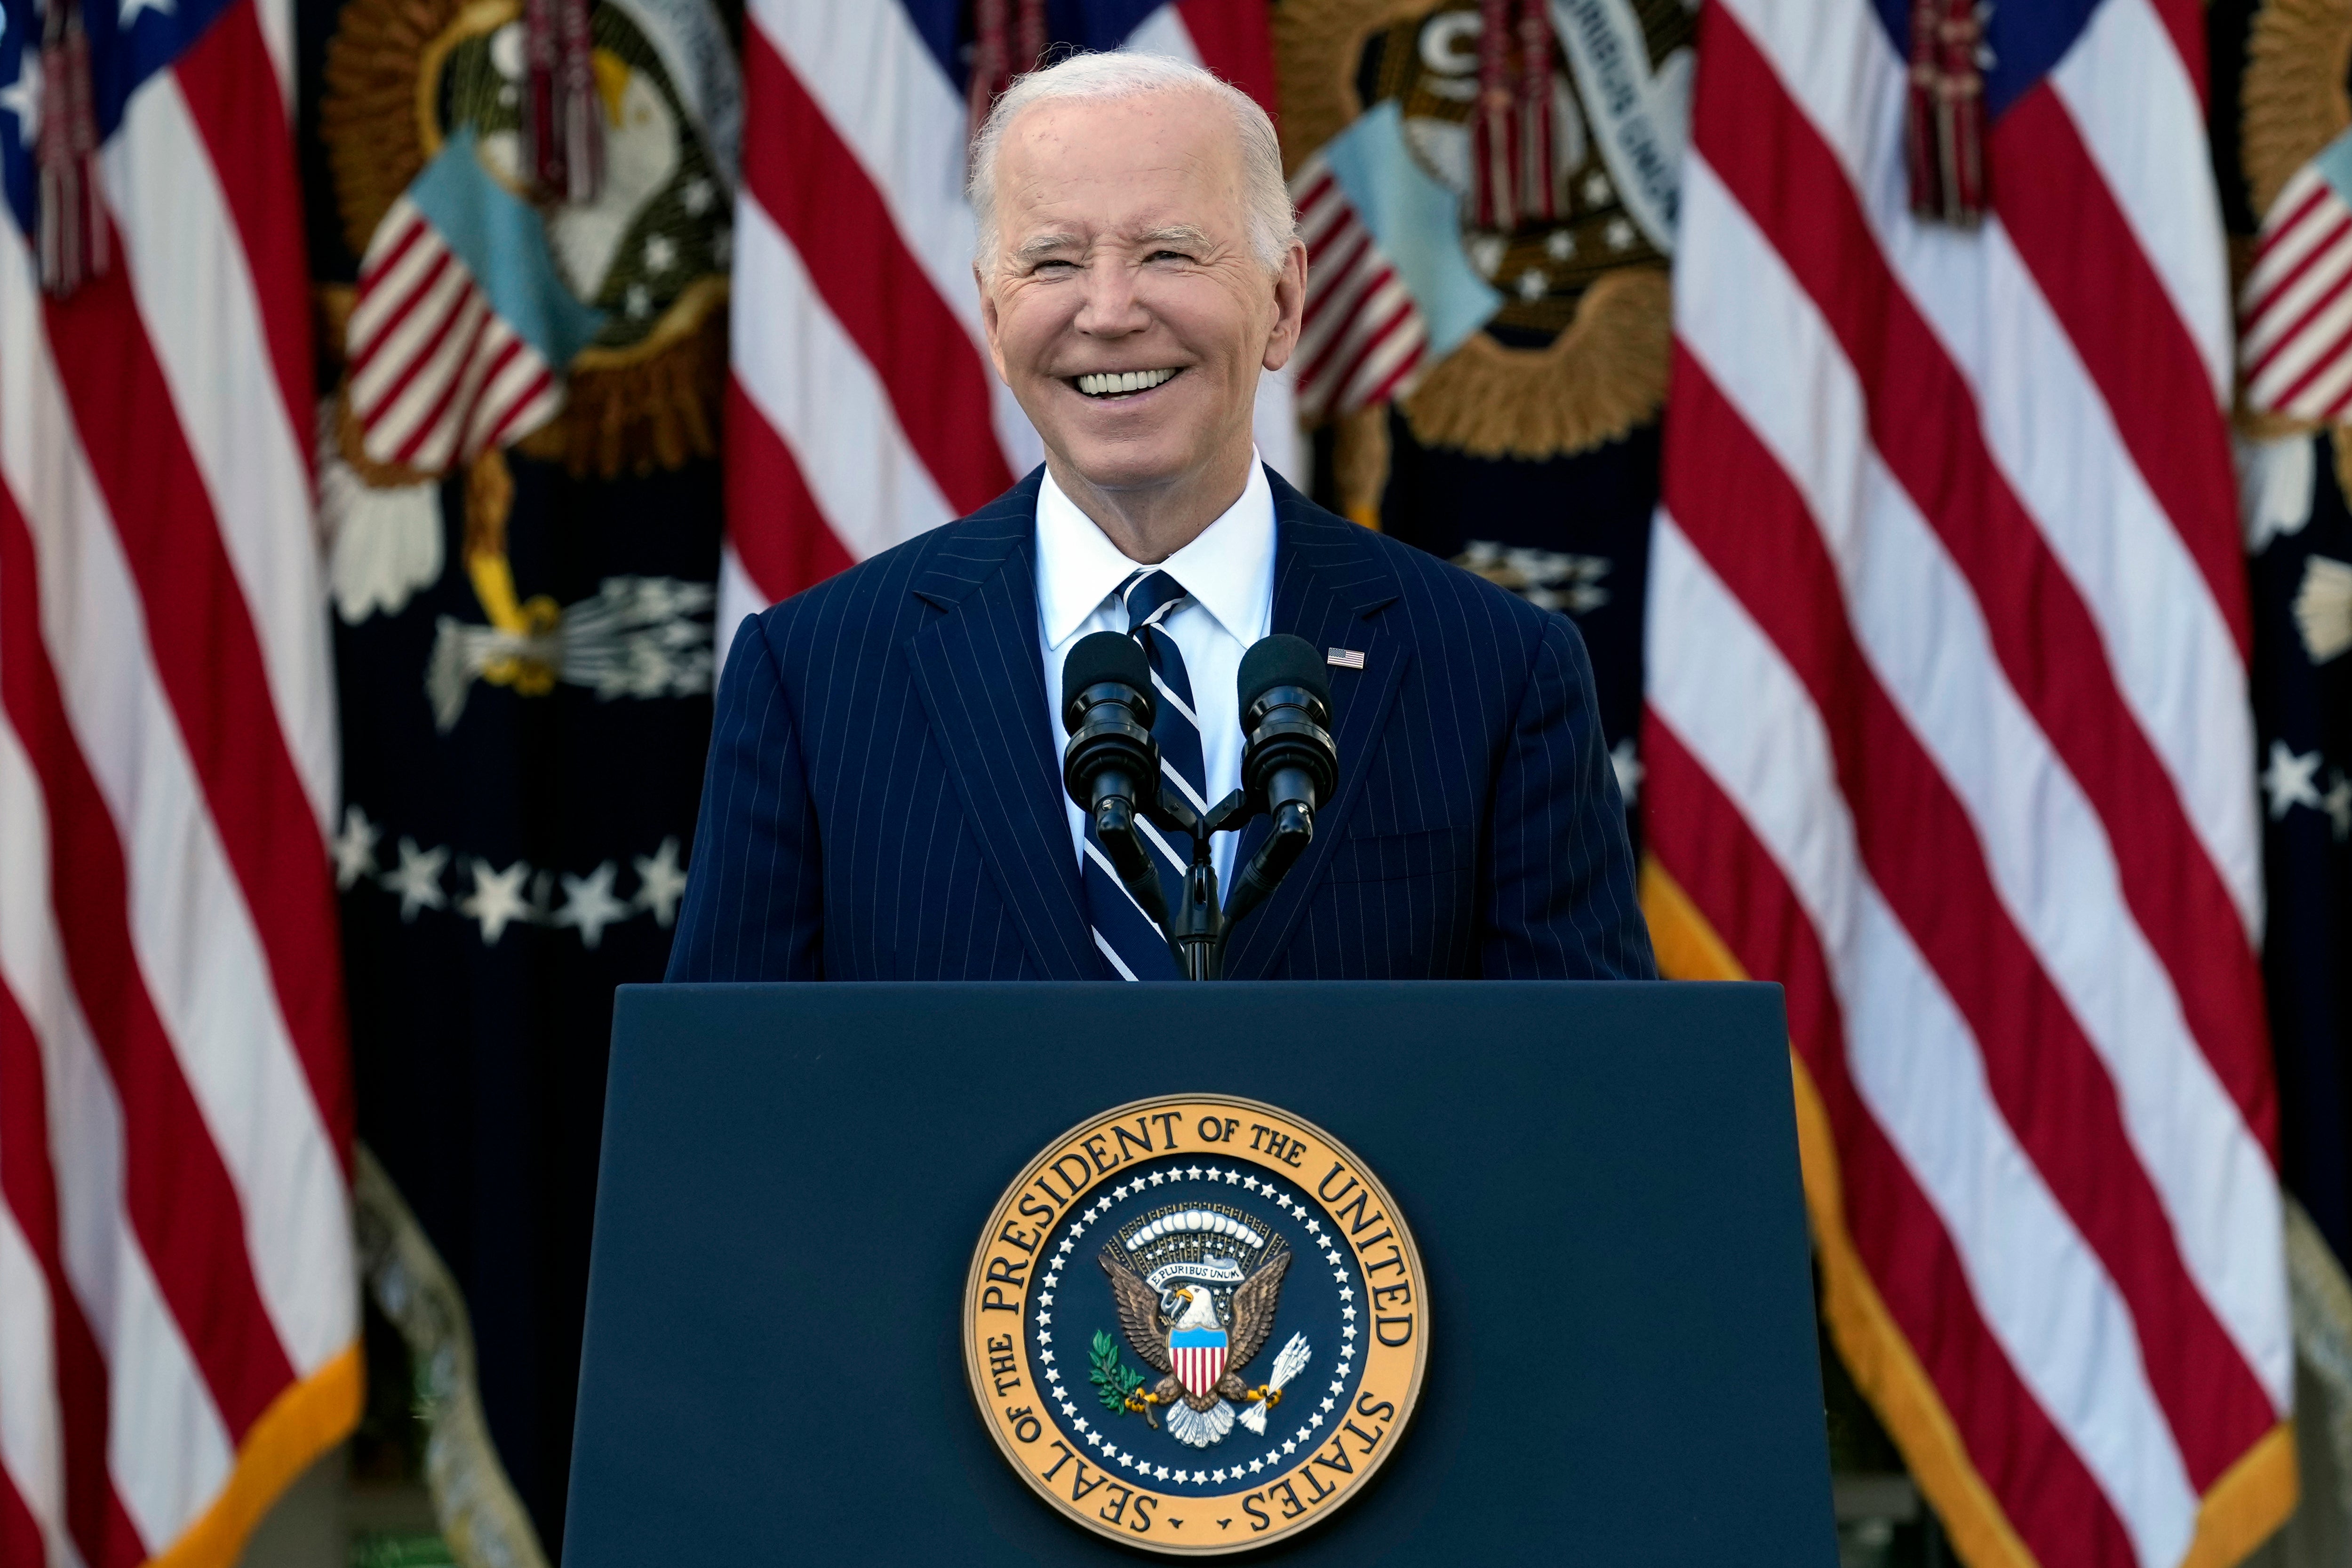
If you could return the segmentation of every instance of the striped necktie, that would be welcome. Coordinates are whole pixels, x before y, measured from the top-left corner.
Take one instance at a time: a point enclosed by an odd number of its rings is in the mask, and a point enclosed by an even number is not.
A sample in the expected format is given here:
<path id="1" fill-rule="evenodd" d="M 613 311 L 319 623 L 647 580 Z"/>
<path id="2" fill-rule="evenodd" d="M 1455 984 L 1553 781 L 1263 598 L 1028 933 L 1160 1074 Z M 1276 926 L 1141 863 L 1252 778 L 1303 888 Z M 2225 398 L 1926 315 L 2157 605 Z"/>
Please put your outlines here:
<path id="1" fill-rule="evenodd" d="M 1152 733 L 1160 751 L 1163 779 L 1203 815 L 1208 808 L 1202 744 L 1192 689 L 1181 651 L 1163 623 L 1187 598 L 1187 590 L 1165 570 L 1144 569 L 1130 575 L 1117 591 L 1126 611 L 1129 632 L 1143 645 L 1152 671 L 1156 713 Z M 1127 979 L 1175 979 L 1181 977 L 1163 933 L 1138 905 L 1119 882 L 1090 821 L 1087 829 L 1084 882 L 1094 937 L 1118 973 Z M 1159 866 L 1163 896 L 1171 910 L 1181 905 L 1192 849 L 1192 836 L 1139 821 L 1138 825 Z"/>

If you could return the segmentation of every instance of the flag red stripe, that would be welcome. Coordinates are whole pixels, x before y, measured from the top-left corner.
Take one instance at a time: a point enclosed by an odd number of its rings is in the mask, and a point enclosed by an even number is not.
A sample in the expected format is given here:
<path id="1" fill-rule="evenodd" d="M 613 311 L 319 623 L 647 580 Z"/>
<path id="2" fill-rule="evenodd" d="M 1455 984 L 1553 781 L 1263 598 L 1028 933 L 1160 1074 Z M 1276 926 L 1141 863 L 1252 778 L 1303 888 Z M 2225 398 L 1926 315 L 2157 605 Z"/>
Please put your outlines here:
<path id="1" fill-rule="evenodd" d="M 2252 646 L 2252 622 L 2231 455 L 2209 371 L 2178 309 L 2051 83 L 2044 79 L 1994 121 L 1986 149 L 1995 211 L 2108 406 L 2126 450 L 2202 573 L 2244 660 Z"/>
<path id="2" fill-rule="evenodd" d="M 1278 94 L 1275 70 L 1269 6 L 1262 0 L 1179 0 L 1177 11 L 1204 67 L 1249 95 L 1279 124 Z"/>
<path id="3" fill-rule="evenodd" d="M 995 434 L 986 369 L 974 345 L 908 247 L 870 178 L 784 59 L 756 26 L 744 29 L 745 96 L 765 110 L 747 116 L 743 161 L 745 186 L 795 248 L 830 312 L 876 371 L 907 437 L 949 503 L 960 512 L 973 511 L 1013 486 L 1013 479 Z"/>
<path id="4" fill-rule="evenodd" d="M 724 480 L 730 540 L 747 575 L 762 592 L 778 601 L 850 567 L 855 561 L 826 522 L 788 447 L 730 376 L 726 402 L 727 462 Z"/>
<path id="5" fill-rule="evenodd" d="M 328 1137 L 348 1180 L 352 1124 L 334 891 L 319 824 L 278 724 L 257 640 L 204 483 L 177 423 L 171 397 L 136 312 L 127 275 L 121 270 L 86 284 L 68 302 L 47 301 L 44 313 L 62 386 L 142 601 L 158 679 L 170 701 L 227 860 L 234 870 L 265 954 L 281 1011 Z"/>
<path id="6" fill-rule="evenodd" d="M 457 371 L 446 367 L 439 359 L 451 333 L 459 329 L 458 323 L 471 312 L 478 324 L 488 318 L 488 301 L 470 280 L 450 297 L 441 314 L 420 340 L 404 350 L 404 360 L 394 379 L 365 408 L 357 412 L 362 425 L 372 427 L 392 411 L 413 384 L 429 370 L 454 383 Z M 402 462 L 414 453 L 417 430 L 429 429 L 429 422 L 419 420 L 395 457 Z M 400 315 L 404 319 L 415 307 L 414 302 L 403 306 Z M 390 338 L 394 324 L 388 325 L 383 338 Z"/>
<path id="7" fill-rule="evenodd" d="M 2318 240 L 2244 312 L 2244 319 L 2251 325 L 2269 311 L 2283 295 L 2321 261 L 2328 258 L 2347 232 L 2352 232 L 2352 214 L 2336 218 Z M 2305 220 L 2299 215 L 2291 224 L 2273 234 L 2262 247 L 2264 256 Z M 2329 193 L 2324 185 L 2305 202 L 2298 213 L 2306 212 L 2326 199 Z"/>
<path id="8" fill-rule="evenodd" d="M 0 1562 L 27 1566 L 44 1563 L 50 1560 L 47 1546 L 38 1524 L 15 1487 L 5 1467 L 0 1465 Z"/>
<path id="9" fill-rule="evenodd" d="M 1385 379 L 1365 391 L 1356 406 L 1366 406 L 1382 402 L 1395 394 L 1408 378 L 1423 364 L 1429 352 L 1425 337 L 1405 359 L 1399 363 Z"/>
<path id="10" fill-rule="evenodd" d="M 533 402 L 550 389 L 553 381 L 552 373 L 543 368 L 533 380 L 527 383 L 500 413 L 483 444 L 485 447 L 499 444 L 529 411 Z M 522 342 L 519 340 L 499 354 L 499 368 L 515 354 L 522 351 Z"/>
<path id="11" fill-rule="evenodd" d="M 172 68 L 205 146 L 242 243 L 275 376 L 306 472 L 312 458 L 313 402 L 309 282 L 300 195 L 293 157 L 260 155 L 259 149 L 285 149 L 288 129 L 280 84 L 261 32 L 255 0 L 232 0 Z"/>
<path id="12" fill-rule="evenodd" d="M 1846 1066 L 1845 1024 L 1817 933 L 1778 865 L 1726 795 L 1658 715 L 1646 714 L 1643 740 L 1645 846 L 1675 878 L 1748 974 L 1782 982 L 1792 1043 L 1814 1081 L 1837 1144 L 1845 1220 L 1858 1256 L 1943 1400 L 1976 1466 L 2021 1537 L 2042 1563 L 2130 1563 L 2135 1560 L 2120 1520 L 2081 1459 L 2021 1382 L 1980 1316 L 1950 1236 L 1902 1159 L 1860 1100 Z"/>
<path id="13" fill-rule="evenodd" d="M 1358 339 L 1359 346 L 1330 382 L 1335 389 L 1335 395 L 1344 402 L 1347 390 L 1365 363 L 1394 332 L 1404 327 L 1416 312 L 1416 303 L 1407 295 L 1374 327 Z"/>
<path id="14" fill-rule="evenodd" d="M 2151 6 L 2170 39 L 2202 107 L 2210 104 L 2209 71 L 2205 43 L 2205 18 L 2200 0 L 2150 0 Z"/>
<path id="15" fill-rule="evenodd" d="M 2340 298 L 2347 286 L 2352 286 L 2352 257 L 2329 254 L 2323 248 L 2314 248 L 2282 283 L 2281 289 L 2290 286 L 2318 260 L 2331 260 L 2343 268 L 2335 279 L 2320 290 L 2244 369 L 2244 378 L 2249 383 L 2267 371 L 2282 353 L 2295 346 L 2302 333 L 2316 317 Z M 2340 227 L 2352 231 L 2352 218 L 2347 218 Z M 2322 355 L 2318 362 L 2325 365 L 2327 357 Z"/>
<path id="16" fill-rule="evenodd" d="M 484 334 L 495 319 L 486 298 L 476 293 L 467 296 L 475 314 L 462 348 L 452 357 L 443 387 L 424 416 L 418 420 L 396 454 L 395 462 L 408 465 L 421 449 L 442 427 L 452 405 L 475 372 L 475 356 Z"/>
<path id="17" fill-rule="evenodd" d="M 1370 252 L 1372 244 L 1371 235 L 1359 225 L 1350 225 L 1339 231 L 1341 235 L 1351 235 L 1355 242 L 1343 256 L 1324 267 L 1310 263 L 1310 277 L 1301 323 L 1302 334 L 1350 286 L 1351 277 Z"/>
<path id="18" fill-rule="evenodd" d="M 395 266 L 427 231 L 427 225 L 420 214 L 411 208 L 400 221 L 401 226 L 395 231 L 397 235 L 388 248 L 379 252 L 373 251 L 362 263 L 356 282 L 362 287 L 372 284 Z M 379 230 L 371 246 L 383 239 L 383 231 Z"/>
<path id="19" fill-rule="evenodd" d="M 1341 326 L 1331 333 L 1297 373 L 1296 383 L 1303 387 L 1328 385 L 1336 396 L 1364 355 L 1416 308 L 1407 292 L 1379 323 L 1367 325 L 1361 314 L 1376 293 L 1395 276 L 1386 266 L 1367 272 L 1362 282 L 1360 297 L 1345 304 Z M 1343 353 L 1349 356 L 1340 373 L 1331 373 L 1330 366 Z"/>
<path id="20" fill-rule="evenodd" d="M 68 724 L 58 683 L 44 643 L 32 538 L 12 496 L 0 489 L 0 698 L 41 782 L 52 843 L 50 899 L 67 966 L 89 1027 L 110 1075 L 123 1114 L 124 1206 L 160 1288 L 234 1442 L 295 1376 L 261 1300 L 246 1245 L 241 1204 L 144 984 L 130 933 L 128 876 L 117 828 Z M 294 821 L 310 821 L 307 804 Z M 85 281 L 81 296 L 101 286 Z"/>
<path id="21" fill-rule="evenodd" d="M 2352 326 L 2348 326 L 2335 337 L 2287 386 L 2275 395 L 2265 400 L 2268 405 L 2281 409 L 2289 407 L 2317 381 L 2341 368 L 2343 355 L 2347 347 L 2352 347 Z M 2352 272 L 2348 272 L 2333 292 L 2339 295 L 2347 286 L 2352 286 Z"/>
<path id="22" fill-rule="evenodd" d="M 449 268 L 457 265 L 452 254 L 444 247 L 410 284 L 398 301 L 382 319 L 374 333 L 363 342 L 353 346 L 347 365 L 348 375 L 355 382 L 413 312 L 419 308 Z M 471 291 L 471 282 L 454 298 L 463 300 Z"/>
<path id="23" fill-rule="evenodd" d="M 2276 1155 L 2277 1107 L 2268 1061 L 2259 968 L 2231 899 L 2189 821 L 2182 799 L 2121 695 L 2102 639 L 2082 598 L 1985 446 L 1974 397 L 1879 253 L 1840 166 L 1731 14 L 1712 6 L 1701 22 L 1712 88 L 1696 99 L 1694 142 L 1780 255 L 1826 319 L 1870 397 L 1870 438 L 1952 555 L 1981 606 L 2003 671 L 2123 852 L 2117 856 L 2126 903 L 2175 984 L 2192 1032 L 2256 1137 Z"/>
<path id="24" fill-rule="evenodd" d="M 1850 626 L 1834 566 L 1800 494 L 1693 357 L 1678 351 L 1673 368 L 1677 401 L 1664 463 L 1666 509 L 1792 667 L 1823 719 L 1866 869 L 1976 1037 L 1993 1098 L 2051 1191 L 2105 1267 L 2150 1352 L 2145 1364 L 2195 1484 L 2202 1491 L 2277 1420 L 2267 1397 L 2179 1258 L 2168 1218 L 2126 1132 L 2114 1083 L 1990 881 L 1983 849 L 1962 805 L 1867 664 Z"/>
<path id="25" fill-rule="evenodd" d="M 33 1029 L 5 981 L 0 979 L 0 1193 L 41 1270 L 50 1302 L 54 1392 L 59 1406 L 66 1526 L 85 1563 L 95 1568 L 127 1568 L 143 1557 L 137 1542 L 110 1538 L 107 1529 L 111 1482 L 107 1469 L 108 1372 L 89 1323 L 64 1273 L 52 1142 L 47 1119 L 45 1072 Z M 27 1563 L 43 1560 L 38 1552 Z"/>

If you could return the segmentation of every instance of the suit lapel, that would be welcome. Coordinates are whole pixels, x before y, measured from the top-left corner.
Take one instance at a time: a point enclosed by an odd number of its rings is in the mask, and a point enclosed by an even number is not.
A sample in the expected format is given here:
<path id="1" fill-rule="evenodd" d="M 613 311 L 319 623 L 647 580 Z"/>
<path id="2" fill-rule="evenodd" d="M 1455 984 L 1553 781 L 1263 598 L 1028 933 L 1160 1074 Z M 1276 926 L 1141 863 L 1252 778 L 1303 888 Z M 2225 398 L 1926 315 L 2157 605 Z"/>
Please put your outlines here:
<path id="1" fill-rule="evenodd" d="M 1087 919 L 1048 724 L 1035 600 L 1034 509 L 1041 468 L 1006 495 L 952 528 L 910 589 L 939 612 L 906 643 L 905 656 L 975 835 L 1029 954 L 1048 979 L 1109 979 Z"/>
<path id="2" fill-rule="evenodd" d="M 1327 870 L 1412 656 L 1412 649 L 1386 631 L 1380 612 L 1399 597 L 1402 587 L 1369 532 L 1313 505 L 1269 470 L 1276 503 L 1277 563 L 1272 630 L 1303 637 L 1318 649 L 1348 648 L 1366 654 L 1363 670 L 1329 667 L 1339 773 L 1333 799 L 1318 816 L 1314 841 L 1272 897 L 1236 927 L 1227 947 L 1225 973 L 1230 979 L 1263 977 L 1277 962 L 1317 883 Z M 1265 821 L 1253 821 L 1237 849 L 1236 873 L 1265 835 Z"/>

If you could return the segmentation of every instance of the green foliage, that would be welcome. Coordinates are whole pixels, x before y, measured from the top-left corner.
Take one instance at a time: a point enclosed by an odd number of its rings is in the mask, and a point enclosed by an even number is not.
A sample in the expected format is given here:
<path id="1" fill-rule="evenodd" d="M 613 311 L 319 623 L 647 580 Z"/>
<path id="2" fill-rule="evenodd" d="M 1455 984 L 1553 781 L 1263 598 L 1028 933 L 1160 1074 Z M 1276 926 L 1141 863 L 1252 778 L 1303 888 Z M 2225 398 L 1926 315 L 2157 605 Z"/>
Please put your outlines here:
<path id="1" fill-rule="evenodd" d="M 1144 1384 L 1143 1374 L 1121 1364 L 1116 1339 L 1108 1332 L 1097 1331 L 1092 1340 L 1090 1380 L 1097 1387 L 1099 1399 L 1105 1408 L 1119 1414 L 1129 1414 L 1127 1400 Z"/>

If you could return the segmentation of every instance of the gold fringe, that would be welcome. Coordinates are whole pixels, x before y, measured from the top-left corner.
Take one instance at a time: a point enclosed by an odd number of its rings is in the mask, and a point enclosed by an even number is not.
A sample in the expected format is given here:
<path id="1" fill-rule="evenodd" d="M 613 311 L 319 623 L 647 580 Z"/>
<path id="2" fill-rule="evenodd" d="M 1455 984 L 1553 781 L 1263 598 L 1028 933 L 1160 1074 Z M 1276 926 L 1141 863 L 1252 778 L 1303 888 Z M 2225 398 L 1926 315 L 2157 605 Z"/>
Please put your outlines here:
<path id="1" fill-rule="evenodd" d="M 255 1526 L 294 1480 L 355 1429 L 362 1405 L 363 1373 L 359 1346 L 352 1344 L 328 1361 L 309 1377 L 281 1392 L 246 1434 L 228 1479 L 205 1512 L 163 1552 L 149 1562 L 148 1568 L 229 1568 L 238 1562 Z"/>
<path id="2" fill-rule="evenodd" d="M 1581 452 L 1619 438 L 1656 414 L 1664 398 L 1671 338 L 1671 306 L 1667 273 L 1661 267 L 1630 267 L 1597 278 L 1580 299 L 1572 324 L 1545 349 L 1508 348 L 1483 331 L 1474 335 L 1430 372 L 1402 404 L 1417 438 L 1425 444 L 1458 447 L 1478 456 L 1541 459 Z"/>
<path id="3" fill-rule="evenodd" d="M 1381 526 L 1381 504 L 1391 464 L 1387 407 L 1383 404 L 1364 408 L 1334 422 L 1334 460 L 1335 482 L 1341 512 L 1352 520 L 1379 532 Z"/>
<path id="4" fill-rule="evenodd" d="M 1842 1173 L 1826 1109 L 1804 1063 L 1792 1048 L 1790 1057 L 1804 1192 L 1822 1285 L 1822 1312 L 1838 1354 L 1880 1418 L 1969 1568 L 2036 1568 L 2036 1563 L 1976 1468 L 1935 1385 L 1884 1302 L 1844 1225 Z M 2296 1478 L 2290 1430 L 2282 1423 L 2242 1455 L 2202 1499 L 2196 1533 L 2179 1568 L 2231 1568 L 2283 1523 L 2294 1506 Z M 1653 856 L 1643 856 L 1640 896 L 1662 972 L 1675 979 L 1733 980 L 1750 978 L 1685 891 Z"/>
<path id="5" fill-rule="evenodd" d="M 1307 159 L 1360 114 L 1364 107 L 1355 89 L 1355 72 L 1367 39 L 1378 29 L 1432 9 L 1429 0 L 1286 0 L 1275 8 L 1273 25 L 1280 110 L 1279 123 L 1286 174 L 1293 174 Z"/>
<path id="6" fill-rule="evenodd" d="M 2346 89 L 2347 68 L 2352 68 L 2352 12 L 2339 0 L 2269 0 L 2256 13 L 2249 36 L 2242 93 L 2241 161 L 2257 216 L 2264 215 L 2289 178 L 2352 122 L 2352 104 Z"/>
<path id="7" fill-rule="evenodd" d="M 716 276 L 698 279 L 671 305 L 663 320 L 647 338 L 625 350 L 586 349 L 574 361 L 568 375 L 564 414 L 516 444 L 526 456 L 564 463 L 574 476 L 614 477 L 625 471 L 642 475 L 718 453 L 719 417 L 728 377 L 728 280 Z"/>
<path id="8" fill-rule="evenodd" d="M 354 256 L 363 255 L 383 214 L 420 172 L 428 157 L 419 120 L 419 97 L 426 54 L 464 7 L 464 0 L 347 0 L 327 47 L 319 132 L 325 144 L 347 245 Z"/>

